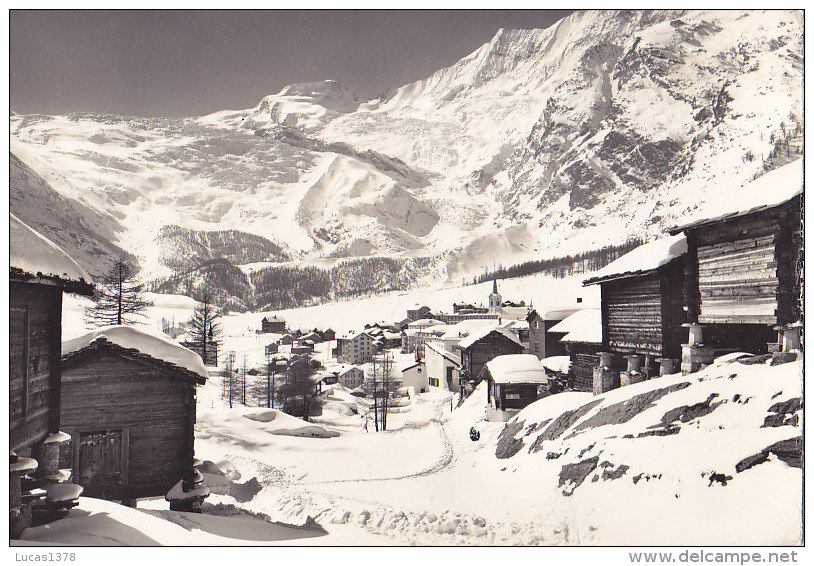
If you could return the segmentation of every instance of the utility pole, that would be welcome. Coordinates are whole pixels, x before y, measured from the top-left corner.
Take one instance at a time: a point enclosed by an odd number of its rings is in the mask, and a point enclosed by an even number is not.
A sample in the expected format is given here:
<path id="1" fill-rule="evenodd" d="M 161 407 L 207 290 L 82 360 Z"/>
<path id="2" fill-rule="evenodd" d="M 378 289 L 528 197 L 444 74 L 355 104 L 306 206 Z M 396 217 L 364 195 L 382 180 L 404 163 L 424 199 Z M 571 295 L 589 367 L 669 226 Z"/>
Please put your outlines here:
<path id="1" fill-rule="evenodd" d="M 272 391 L 271 382 L 271 353 L 267 351 L 266 353 L 267 365 L 267 402 L 266 404 L 267 408 L 271 408 Z"/>
<path id="2" fill-rule="evenodd" d="M 373 375 L 373 385 L 374 407 L 374 411 L 375 429 L 377 433 L 379 430 L 379 416 L 378 412 L 379 408 L 378 400 L 377 379 L 377 363 L 374 357 L 372 361 Z"/>
<path id="3" fill-rule="evenodd" d="M 242 383 L 242 404 L 246 407 L 246 377 L 247 361 L 245 353 L 243 356 L 242 373 L 241 371 Z"/>
<path id="4" fill-rule="evenodd" d="M 234 407 L 233 406 L 233 367 L 235 355 L 233 351 L 229 351 L 227 355 L 226 364 L 226 371 L 228 380 L 229 396 L 228 394 L 230 408 Z"/>

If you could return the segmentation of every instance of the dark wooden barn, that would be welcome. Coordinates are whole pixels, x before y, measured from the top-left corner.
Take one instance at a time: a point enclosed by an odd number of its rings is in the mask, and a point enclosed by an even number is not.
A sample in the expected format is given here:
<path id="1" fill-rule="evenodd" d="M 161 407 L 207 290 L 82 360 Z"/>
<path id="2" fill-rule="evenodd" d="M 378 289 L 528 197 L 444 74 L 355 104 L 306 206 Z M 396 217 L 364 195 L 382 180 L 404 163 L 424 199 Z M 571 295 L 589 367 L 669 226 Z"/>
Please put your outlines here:
<path id="1" fill-rule="evenodd" d="M 716 216 L 711 216 L 671 229 L 672 234 L 686 234 L 688 251 L 684 279 L 684 300 L 689 321 L 702 324 L 704 342 L 709 344 L 719 353 L 736 350 L 765 354 L 768 343 L 777 342 L 776 327 L 801 322 L 801 291 L 802 234 L 801 227 L 802 171 L 801 162 L 797 161 L 766 174 L 742 188 L 743 197 L 733 203 L 741 209 Z"/>
<path id="2" fill-rule="evenodd" d="M 524 347 L 517 337 L 509 330 L 498 327 L 485 326 L 481 329 L 474 331 L 460 342 L 457 347 L 461 352 L 461 360 L 460 381 L 477 381 L 485 364 L 494 358 L 501 355 L 523 353 Z"/>
<path id="3" fill-rule="evenodd" d="M 87 495 L 110 500 L 125 500 L 164 495 L 186 474 L 192 470 L 194 454 L 194 427 L 196 419 L 196 386 L 205 383 L 207 373 L 199 356 L 164 337 L 130 327 L 105 327 L 64 343 L 62 350 L 62 429 L 72 435 L 72 447 L 63 453 L 63 467 L 72 469 L 73 481 L 83 486 Z"/>
<path id="4" fill-rule="evenodd" d="M 603 268 L 594 276 L 584 281 L 583 285 L 601 284 L 602 350 L 613 354 L 613 370 L 624 370 L 629 365 L 624 357 L 635 353 L 643 358 L 649 357 L 650 367 L 657 369 L 656 360 L 660 358 L 678 359 L 681 355 L 681 344 L 687 341 L 687 329 L 681 326 L 687 322 L 683 307 L 683 291 L 684 261 L 687 249 L 686 238 L 679 234 L 642 245 Z"/>
<path id="5" fill-rule="evenodd" d="M 546 373 L 539 359 L 532 354 L 514 354 L 498 356 L 488 362 L 483 368 L 481 380 L 486 380 L 488 384 L 488 404 L 487 419 L 495 421 L 505 421 L 521 410 L 541 397 L 549 394 L 547 390 L 548 380 Z"/>
<path id="6" fill-rule="evenodd" d="M 58 470 L 58 453 L 50 440 L 59 438 L 61 405 L 60 388 L 61 378 L 60 353 L 63 291 L 90 296 L 94 291 L 86 272 L 59 248 L 10 214 L 9 357 L 9 447 L 11 452 L 10 487 L 10 533 L 13 538 L 31 522 L 31 501 L 21 490 L 21 476 L 36 469 L 35 478 Z M 23 466 L 24 460 L 31 465 Z"/>
<path id="7" fill-rule="evenodd" d="M 569 372 L 569 388 L 578 391 L 593 391 L 593 368 L 599 366 L 599 352 L 602 346 L 601 309 L 590 308 L 580 310 L 572 314 L 550 329 L 551 332 L 564 334 L 561 341 L 565 346 L 571 362 Z"/>

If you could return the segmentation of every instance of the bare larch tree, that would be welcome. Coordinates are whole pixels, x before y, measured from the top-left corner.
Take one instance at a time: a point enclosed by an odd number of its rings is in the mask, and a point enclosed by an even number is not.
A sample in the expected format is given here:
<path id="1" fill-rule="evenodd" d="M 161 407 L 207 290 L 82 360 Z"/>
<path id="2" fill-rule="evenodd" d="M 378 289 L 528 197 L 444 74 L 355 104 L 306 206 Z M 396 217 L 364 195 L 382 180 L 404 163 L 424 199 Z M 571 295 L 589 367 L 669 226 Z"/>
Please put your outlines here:
<path id="1" fill-rule="evenodd" d="M 85 310 L 85 318 L 89 325 L 95 326 L 118 325 L 126 325 L 133 324 L 146 317 L 145 310 L 153 304 L 144 298 L 143 286 L 135 276 L 133 268 L 122 258 L 118 258 L 114 262 L 108 272 L 99 279 L 94 295 L 94 305 Z"/>

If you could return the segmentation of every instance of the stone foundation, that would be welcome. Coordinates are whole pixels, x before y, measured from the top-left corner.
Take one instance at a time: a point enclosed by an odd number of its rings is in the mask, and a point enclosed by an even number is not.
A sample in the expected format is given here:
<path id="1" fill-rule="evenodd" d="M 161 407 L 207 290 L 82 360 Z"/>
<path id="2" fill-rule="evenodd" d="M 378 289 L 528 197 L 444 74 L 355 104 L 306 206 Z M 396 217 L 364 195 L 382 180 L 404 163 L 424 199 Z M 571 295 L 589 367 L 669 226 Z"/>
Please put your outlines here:
<path id="1" fill-rule="evenodd" d="M 682 353 L 681 370 L 683 375 L 693 373 L 712 363 L 714 354 L 712 346 L 700 344 L 682 344 Z"/>

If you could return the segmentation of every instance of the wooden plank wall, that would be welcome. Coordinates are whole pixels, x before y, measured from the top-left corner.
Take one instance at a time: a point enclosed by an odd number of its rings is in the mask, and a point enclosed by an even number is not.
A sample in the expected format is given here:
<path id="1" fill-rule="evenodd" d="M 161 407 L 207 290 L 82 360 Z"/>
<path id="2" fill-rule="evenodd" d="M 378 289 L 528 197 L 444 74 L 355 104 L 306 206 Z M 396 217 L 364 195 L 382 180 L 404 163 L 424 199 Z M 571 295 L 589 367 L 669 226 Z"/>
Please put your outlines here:
<path id="1" fill-rule="evenodd" d="M 698 288 L 700 296 L 700 310 L 698 321 L 702 323 L 776 324 L 778 282 L 775 255 L 776 238 L 779 231 L 778 211 L 776 209 L 757 214 L 738 218 L 726 223 L 701 228 L 696 231 L 698 270 Z"/>
<path id="2" fill-rule="evenodd" d="M 61 291 L 54 286 L 10 282 L 10 320 L 9 335 L 10 343 L 9 392 L 10 450 L 17 450 L 31 446 L 45 438 L 49 433 L 57 431 L 59 424 L 59 391 L 60 369 L 59 362 L 61 335 Z"/>
<path id="3" fill-rule="evenodd" d="M 789 324 L 802 319 L 801 304 L 802 255 L 803 243 L 801 197 L 797 196 L 779 210 L 778 220 L 780 228 L 776 241 L 776 252 L 778 287 L 778 305 L 777 316 L 779 324 Z"/>
<path id="4" fill-rule="evenodd" d="M 192 402 L 194 387 L 144 364 L 107 353 L 100 352 L 91 359 L 77 361 L 63 368 L 62 393 L 62 429 L 91 432 L 129 427 L 129 484 L 123 491 L 125 498 L 133 498 L 164 495 L 181 477 L 182 472 L 191 465 L 192 426 L 195 416 Z"/>
<path id="5" fill-rule="evenodd" d="M 663 355 L 664 341 L 662 311 L 661 281 L 657 271 L 646 275 L 602 283 L 603 335 L 604 346 L 608 351 L 621 354 L 637 353 L 642 354 Z"/>
<path id="6" fill-rule="evenodd" d="M 468 367 L 467 368 L 470 372 L 470 378 L 475 379 L 479 378 L 486 363 L 498 356 L 502 355 L 523 353 L 523 347 L 516 343 L 498 334 L 492 333 L 471 346 L 468 350 L 462 353 L 462 359 L 467 358 Z"/>

